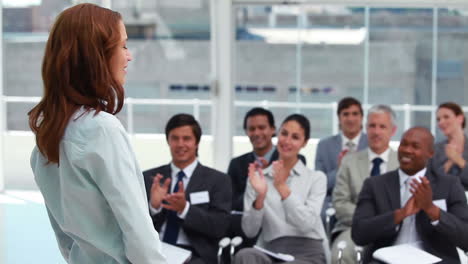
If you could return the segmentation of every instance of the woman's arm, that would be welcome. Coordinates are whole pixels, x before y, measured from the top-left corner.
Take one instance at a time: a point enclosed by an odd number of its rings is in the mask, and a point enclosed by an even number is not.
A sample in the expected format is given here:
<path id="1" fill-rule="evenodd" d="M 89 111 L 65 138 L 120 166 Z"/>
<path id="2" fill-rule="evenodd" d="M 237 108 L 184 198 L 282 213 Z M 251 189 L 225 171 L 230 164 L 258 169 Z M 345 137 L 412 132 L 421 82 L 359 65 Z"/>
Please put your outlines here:
<path id="1" fill-rule="evenodd" d="M 131 263 L 166 263 L 165 257 L 161 254 L 161 244 L 158 234 L 154 228 L 148 210 L 148 204 L 143 182 L 143 176 L 137 165 L 135 156 L 126 133 L 121 125 L 113 125 L 104 124 L 94 135 L 90 135 L 90 140 L 87 145 L 83 157 L 79 159 L 81 167 L 87 171 L 96 183 L 110 207 L 122 232 L 123 242 L 126 256 Z"/>

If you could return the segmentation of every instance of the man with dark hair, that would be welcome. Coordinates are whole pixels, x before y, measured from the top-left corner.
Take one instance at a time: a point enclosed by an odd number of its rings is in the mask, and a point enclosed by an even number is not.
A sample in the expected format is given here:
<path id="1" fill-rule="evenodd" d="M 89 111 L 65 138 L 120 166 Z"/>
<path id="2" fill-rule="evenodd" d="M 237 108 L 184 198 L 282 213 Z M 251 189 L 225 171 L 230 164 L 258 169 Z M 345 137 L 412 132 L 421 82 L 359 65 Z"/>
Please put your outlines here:
<path id="1" fill-rule="evenodd" d="M 186 114 L 179 114 L 172 117 L 166 125 L 166 138 L 171 151 L 172 160 L 170 164 L 148 170 L 144 172 L 145 183 L 152 217 L 155 228 L 159 231 L 161 238 L 164 242 L 183 247 L 192 251 L 192 258 L 189 263 L 200 263 L 213 264 L 217 262 L 216 258 L 217 244 L 218 240 L 224 236 L 229 226 L 231 205 L 231 185 L 229 177 L 225 174 L 202 165 L 197 159 L 197 153 L 202 131 L 198 123 L 193 116 Z"/>
<path id="2" fill-rule="evenodd" d="M 355 152 L 366 148 L 368 144 L 366 134 L 362 132 L 363 109 L 360 102 L 356 99 L 352 97 L 344 97 L 338 104 L 337 112 L 339 123 L 340 133 L 320 140 L 317 146 L 316 152 L 315 169 L 322 171 L 327 175 L 327 193 L 322 212 L 322 217 L 324 220 L 324 211 L 331 206 L 331 199 L 336 180 L 336 173 L 343 157 L 348 153 Z"/>
<path id="3" fill-rule="evenodd" d="M 359 197 L 352 224 L 352 238 L 357 245 L 367 245 L 364 255 L 364 263 L 371 261 L 373 252 L 382 247 L 403 244 L 408 244 L 426 251 L 442 259 L 442 263 L 460 263 L 456 247 L 460 248 L 464 251 L 468 250 L 468 207 L 464 191 L 459 178 L 454 176 L 434 174 L 427 162 L 433 155 L 434 138 L 428 129 L 420 127 L 410 129 L 404 133 L 398 149 L 399 169 L 376 177 L 366 178 Z"/>
<path id="4" fill-rule="evenodd" d="M 244 130 L 252 145 L 253 151 L 232 159 L 229 165 L 228 174 L 231 178 L 232 182 L 232 203 L 233 213 L 230 231 L 230 236 L 243 236 L 245 241 L 243 246 L 251 246 L 255 243 L 256 239 L 249 239 L 243 234 L 241 226 L 241 220 L 243 208 L 243 198 L 246 186 L 248 174 L 248 168 L 250 163 L 257 162 L 261 167 L 266 168 L 272 162 L 278 159 L 278 153 L 275 147 L 271 141 L 275 134 L 275 126 L 273 114 L 267 109 L 256 107 L 248 111 L 244 117 L 243 126 Z M 305 158 L 301 155 L 299 157 L 305 164 Z"/>

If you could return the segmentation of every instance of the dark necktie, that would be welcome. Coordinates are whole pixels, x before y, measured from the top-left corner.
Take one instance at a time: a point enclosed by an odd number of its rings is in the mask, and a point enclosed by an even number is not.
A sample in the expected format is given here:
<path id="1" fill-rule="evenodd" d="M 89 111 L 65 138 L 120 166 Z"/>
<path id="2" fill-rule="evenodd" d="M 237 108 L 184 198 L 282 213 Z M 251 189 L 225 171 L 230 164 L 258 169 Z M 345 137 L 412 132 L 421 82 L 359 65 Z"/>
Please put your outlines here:
<path id="1" fill-rule="evenodd" d="M 167 210 L 166 226 L 164 235 L 163 240 L 164 242 L 175 245 L 177 241 L 181 219 L 177 216 L 177 212 L 171 210 Z M 179 188 L 179 183 L 182 182 L 185 175 L 185 174 L 182 170 L 177 173 L 177 181 L 175 185 L 172 193 L 174 193 L 178 192 Z"/>
<path id="2" fill-rule="evenodd" d="M 370 176 L 375 176 L 380 175 L 380 166 L 383 161 L 380 157 L 377 157 L 372 160 L 373 166 L 371 170 Z"/>

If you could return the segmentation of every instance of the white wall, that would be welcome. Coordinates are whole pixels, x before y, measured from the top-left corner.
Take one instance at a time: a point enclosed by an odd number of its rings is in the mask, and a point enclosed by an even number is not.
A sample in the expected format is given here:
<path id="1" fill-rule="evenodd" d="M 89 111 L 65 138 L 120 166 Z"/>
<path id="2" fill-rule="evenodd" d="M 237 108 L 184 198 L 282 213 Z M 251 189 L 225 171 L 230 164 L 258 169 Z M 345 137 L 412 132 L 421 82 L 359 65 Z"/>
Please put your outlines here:
<path id="1" fill-rule="evenodd" d="M 35 142 L 32 133 L 24 132 L 9 132 L 5 134 L 5 162 L 5 183 L 6 189 L 38 189 L 35 185 L 29 162 L 31 152 L 35 145 Z M 170 162 L 170 153 L 164 135 L 160 134 L 156 135 L 135 135 L 131 138 L 141 169 L 144 170 Z M 199 159 L 201 163 L 208 166 L 212 166 L 213 162 L 212 149 L 212 136 L 203 136 L 201 142 L 199 149 Z M 234 157 L 252 150 L 247 137 L 234 137 Z M 316 139 L 311 139 L 308 145 L 303 149 L 302 153 L 306 158 L 308 162 L 308 166 L 313 167 L 315 158 Z M 231 155 L 227 152 L 226 155 Z"/>

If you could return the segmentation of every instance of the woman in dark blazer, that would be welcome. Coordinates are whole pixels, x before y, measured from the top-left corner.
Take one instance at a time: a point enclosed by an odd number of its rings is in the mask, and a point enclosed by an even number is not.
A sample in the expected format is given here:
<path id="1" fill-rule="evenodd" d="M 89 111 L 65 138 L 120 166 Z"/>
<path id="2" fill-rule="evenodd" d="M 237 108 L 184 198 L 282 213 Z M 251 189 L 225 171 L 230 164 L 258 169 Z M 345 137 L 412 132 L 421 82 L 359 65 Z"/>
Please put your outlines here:
<path id="1" fill-rule="evenodd" d="M 447 102 L 439 105 L 437 112 L 437 123 L 440 130 L 446 137 L 446 139 L 436 144 L 435 145 L 435 152 L 432 163 L 433 168 L 440 174 L 451 174 L 459 177 L 466 190 L 468 190 L 468 170 L 467 166 L 468 154 L 468 144 L 467 137 L 464 132 L 465 124 L 465 117 L 462 109 L 458 104 L 451 102 Z"/>

